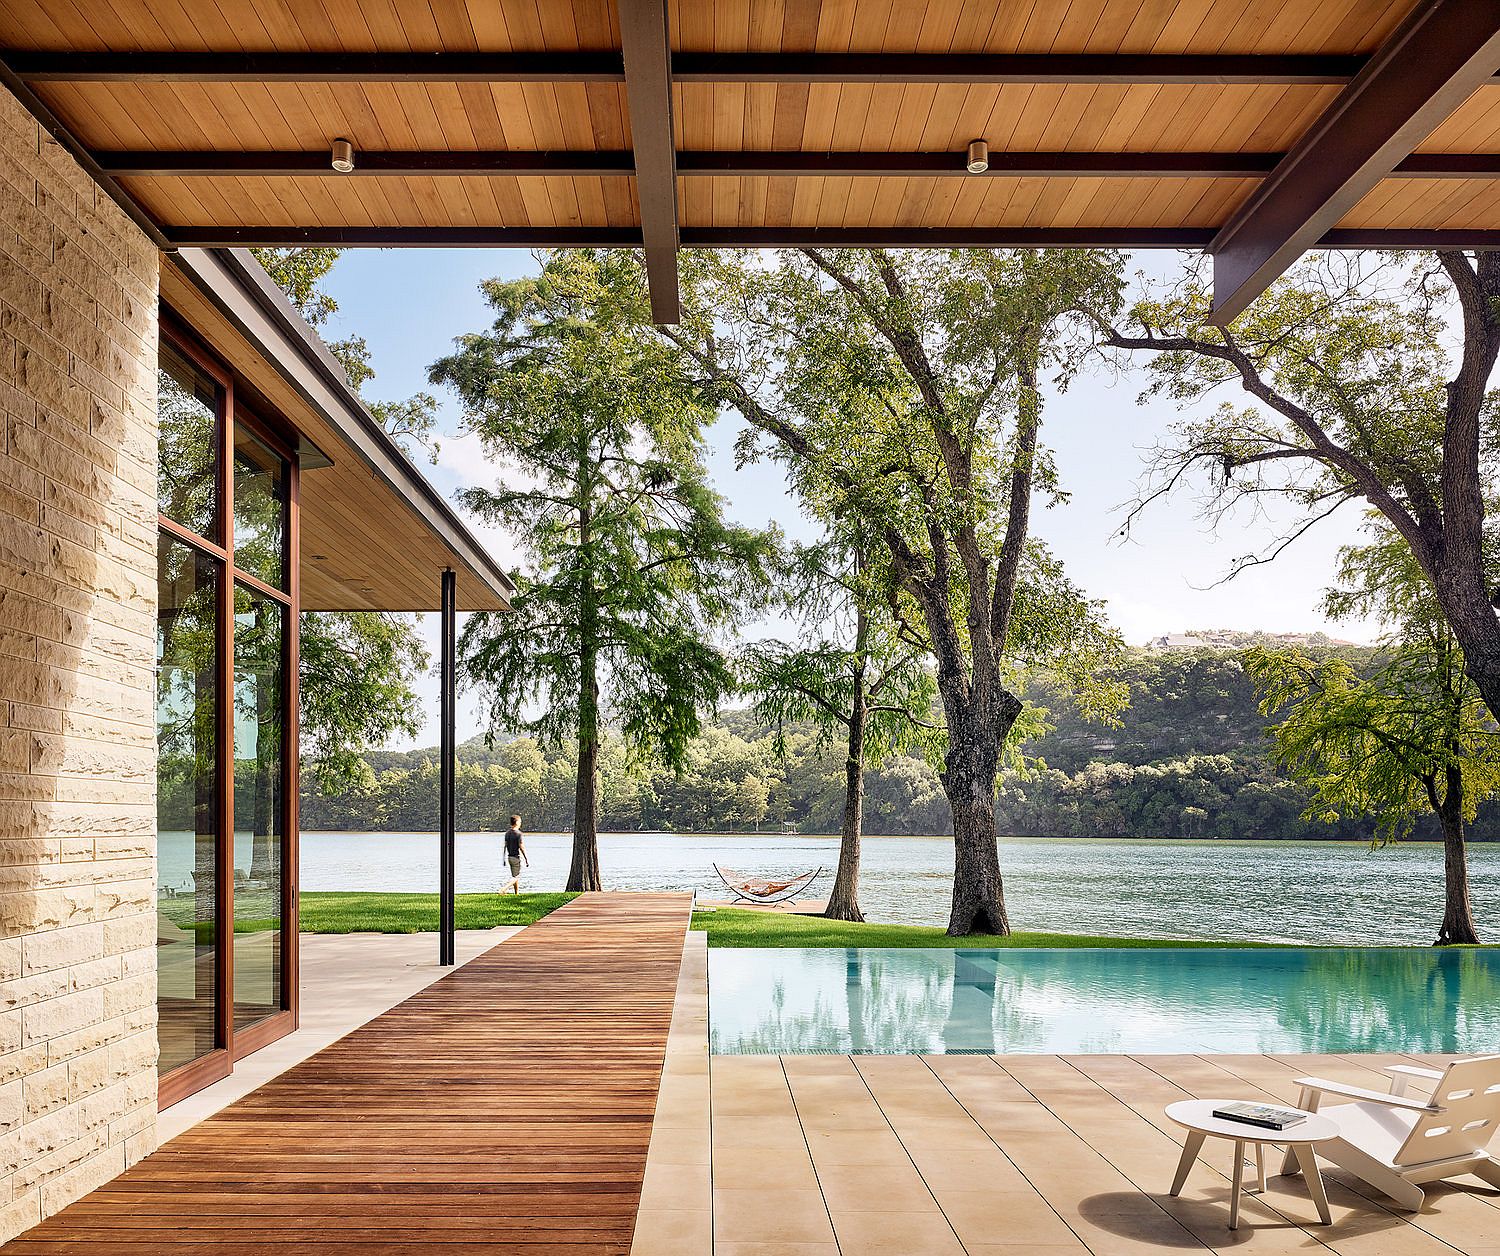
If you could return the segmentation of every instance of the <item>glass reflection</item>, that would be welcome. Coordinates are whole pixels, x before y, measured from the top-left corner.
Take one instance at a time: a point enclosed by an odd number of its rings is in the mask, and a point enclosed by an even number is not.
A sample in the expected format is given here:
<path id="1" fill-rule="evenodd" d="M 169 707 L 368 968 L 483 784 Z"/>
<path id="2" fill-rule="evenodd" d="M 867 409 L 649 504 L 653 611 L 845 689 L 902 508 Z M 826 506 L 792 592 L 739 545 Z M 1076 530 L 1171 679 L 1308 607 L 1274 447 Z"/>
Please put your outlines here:
<path id="1" fill-rule="evenodd" d="M 217 509 L 218 421 L 222 394 L 217 384 L 165 341 L 160 346 L 158 383 L 159 448 L 158 453 L 158 508 L 165 517 L 211 540 L 218 541 Z"/>
<path id="2" fill-rule="evenodd" d="M 219 825 L 216 764 L 217 720 L 216 681 L 218 656 L 216 614 L 219 568 L 216 561 L 163 533 L 159 539 L 156 697 L 159 897 L 157 962 L 159 1015 L 160 1070 L 163 1074 L 215 1048 L 215 967 L 218 902 L 216 848 Z"/>
<path id="3" fill-rule="evenodd" d="M 287 566 L 285 559 L 287 500 L 287 477 L 285 461 L 245 428 L 236 426 L 234 446 L 234 560 L 237 568 L 278 589 L 286 588 Z"/>
<path id="4" fill-rule="evenodd" d="M 283 604 L 239 585 L 235 587 L 234 686 L 235 809 L 234 876 L 235 895 L 234 976 L 235 1031 L 281 1010 L 281 900 L 284 784 L 283 731 L 286 707 L 284 659 L 288 610 Z"/>

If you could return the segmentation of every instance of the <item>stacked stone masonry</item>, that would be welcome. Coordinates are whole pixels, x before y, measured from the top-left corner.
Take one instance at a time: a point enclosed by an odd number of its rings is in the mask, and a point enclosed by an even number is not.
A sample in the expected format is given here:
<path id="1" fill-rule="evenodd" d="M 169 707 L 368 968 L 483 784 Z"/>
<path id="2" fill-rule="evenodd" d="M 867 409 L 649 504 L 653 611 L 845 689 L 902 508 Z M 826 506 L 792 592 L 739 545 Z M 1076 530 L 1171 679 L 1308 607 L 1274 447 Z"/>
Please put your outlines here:
<path id="1" fill-rule="evenodd" d="M 157 253 L 149 241 L 4 87 L 0 89 L 0 1242 L 10 1238 L 117 1174 L 153 1148 L 156 1106 L 154 633 L 155 629 Z"/>

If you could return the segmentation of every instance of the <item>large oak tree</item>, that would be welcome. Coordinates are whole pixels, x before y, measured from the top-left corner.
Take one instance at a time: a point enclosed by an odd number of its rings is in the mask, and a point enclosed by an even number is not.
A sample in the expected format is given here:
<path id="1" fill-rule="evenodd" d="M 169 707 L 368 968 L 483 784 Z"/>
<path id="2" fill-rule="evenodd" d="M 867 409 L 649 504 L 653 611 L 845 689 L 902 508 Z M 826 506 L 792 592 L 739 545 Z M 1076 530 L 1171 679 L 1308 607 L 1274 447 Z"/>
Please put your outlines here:
<path id="1" fill-rule="evenodd" d="M 688 295 L 683 324 L 665 330 L 719 402 L 736 410 L 786 467 L 794 487 L 816 513 L 862 522 L 884 551 L 888 604 L 904 638 L 932 655 L 948 738 L 941 777 L 954 821 L 955 871 L 949 933 L 1009 932 L 995 822 L 995 785 L 1009 735 L 1023 709 L 1018 679 L 1027 667 L 1043 665 L 1065 674 L 1086 705 L 1108 712 L 1122 699 L 1119 689 L 1097 681 L 1100 666 L 1120 645 L 1091 602 L 1065 578 L 1059 563 L 1031 534 L 1033 498 L 1062 498 L 1052 462 L 1040 438 L 1045 375 L 1065 384 L 1089 346 L 1092 328 L 1080 311 L 1115 308 L 1122 285 L 1123 259 L 1115 253 L 1070 251 L 835 251 L 807 249 L 761 258 L 745 255 L 693 255 L 683 262 Z"/>
<path id="2" fill-rule="evenodd" d="M 1332 254 L 1312 256 L 1271 288 L 1225 331 L 1207 324 L 1210 294 L 1205 262 L 1194 262 L 1172 283 L 1148 288 L 1123 319 L 1100 313 L 1110 345 L 1146 356 L 1154 393 L 1194 406 L 1237 386 L 1253 401 L 1244 407 L 1223 400 L 1212 414 L 1182 422 L 1154 454 L 1146 502 L 1192 480 L 1207 484 L 1208 508 L 1216 516 L 1267 495 L 1294 508 L 1297 519 L 1268 551 L 1244 556 L 1239 566 L 1268 561 L 1304 531 L 1350 502 L 1374 508 L 1410 550 L 1462 652 L 1466 670 L 1492 714 L 1500 717 L 1500 623 L 1495 612 L 1494 487 L 1500 466 L 1500 423 L 1490 380 L 1500 348 L 1500 254 L 1452 251 L 1423 254 Z"/>

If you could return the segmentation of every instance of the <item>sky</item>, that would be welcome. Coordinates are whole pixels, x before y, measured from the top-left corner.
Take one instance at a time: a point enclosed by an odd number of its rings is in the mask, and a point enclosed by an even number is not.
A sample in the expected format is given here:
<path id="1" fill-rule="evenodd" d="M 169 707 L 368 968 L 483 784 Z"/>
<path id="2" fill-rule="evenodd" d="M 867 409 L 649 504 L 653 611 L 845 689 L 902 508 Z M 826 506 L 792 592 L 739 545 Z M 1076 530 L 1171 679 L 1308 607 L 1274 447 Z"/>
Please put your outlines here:
<path id="1" fill-rule="evenodd" d="M 1319 607 L 1338 548 L 1358 538 L 1359 515 L 1352 506 L 1317 527 L 1270 564 L 1249 569 L 1227 582 L 1223 578 L 1236 557 L 1261 550 L 1276 534 L 1273 520 L 1238 517 L 1213 529 L 1199 515 L 1197 495 L 1189 489 L 1147 508 L 1125 540 L 1118 535 L 1144 471 L 1144 454 L 1181 414 L 1168 399 L 1137 404 L 1146 377 L 1140 368 L 1118 373 L 1101 367 L 1077 378 L 1065 393 L 1048 395 L 1043 438 L 1054 450 L 1068 503 L 1035 512 L 1032 529 L 1058 554 L 1076 583 L 1107 604 L 1107 615 L 1133 646 L 1165 633 L 1219 627 L 1276 632 L 1321 630 L 1359 642 L 1373 638 L 1371 624 L 1329 622 Z M 364 390 L 371 400 L 402 398 L 424 389 L 437 393 L 441 405 L 439 462 L 423 470 L 446 497 L 466 485 L 495 481 L 476 438 L 462 433 L 456 399 L 426 383 L 428 365 L 451 350 L 455 336 L 489 327 L 491 319 L 478 287 L 488 277 L 513 278 L 536 268 L 525 250 L 347 250 L 324 284 L 340 307 L 323 331 L 327 339 L 364 335 L 377 375 Z M 775 522 L 796 539 L 813 537 L 778 467 L 768 462 L 737 470 L 732 449 L 739 422 L 726 416 L 708 432 L 710 472 L 733 520 L 753 527 Z M 434 676 L 424 676 L 418 686 L 429 718 L 417 737 L 391 742 L 393 750 L 437 744 L 438 692 Z M 518 554 L 506 532 L 468 521 L 504 568 L 514 568 Z M 461 698 L 457 721 L 460 741 L 482 730 L 487 720 L 471 698 Z M 1176 263 L 1172 254 L 1137 257 L 1137 265 L 1159 274 Z M 436 615 L 421 625 L 436 657 Z"/>

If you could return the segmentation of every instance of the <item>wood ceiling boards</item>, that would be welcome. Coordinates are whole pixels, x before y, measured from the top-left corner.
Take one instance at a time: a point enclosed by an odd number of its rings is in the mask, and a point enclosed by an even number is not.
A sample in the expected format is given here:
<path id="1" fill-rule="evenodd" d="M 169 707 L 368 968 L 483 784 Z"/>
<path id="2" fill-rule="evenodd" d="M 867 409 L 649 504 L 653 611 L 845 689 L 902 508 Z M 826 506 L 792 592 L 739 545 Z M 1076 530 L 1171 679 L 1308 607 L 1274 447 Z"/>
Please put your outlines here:
<path id="1" fill-rule="evenodd" d="M 1346 0 L 1272 6 L 1252 0 L 891 0 L 471 0 L 291 1 L 275 7 L 231 0 L 168 6 L 148 0 L 4 0 L 6 79 L 55 120 L 116 192 L 172 244 L 645 245 L 657 318 L 674 314 L 676 245 L 1034 243 L 1211 248 L 1221 269 L 1220 316 L 1232 314 L 1311 244 L 1494 247 L 1500 212 L 1489 190 L 1500 169 L 1500 8 L 1486 0 Z M 326 156 L 336 137 L 354 143 L 356 172 L 334 175 Z M 967 143 L 988 140 L 990 172 L 962 174 Z"/>

